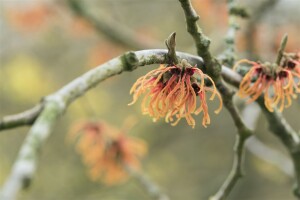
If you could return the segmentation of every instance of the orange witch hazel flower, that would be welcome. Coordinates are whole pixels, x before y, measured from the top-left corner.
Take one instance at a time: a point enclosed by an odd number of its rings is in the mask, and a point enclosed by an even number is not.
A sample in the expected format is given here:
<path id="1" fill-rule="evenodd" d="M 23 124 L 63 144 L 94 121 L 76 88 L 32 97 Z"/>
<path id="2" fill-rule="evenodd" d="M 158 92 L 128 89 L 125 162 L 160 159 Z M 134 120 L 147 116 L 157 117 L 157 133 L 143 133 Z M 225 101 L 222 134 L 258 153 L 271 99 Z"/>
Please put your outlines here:
<path id="1" fill-rule="evenodd" d="M 75 125 L 70 132 L 69 139 L 76 141 L 76 148 L 79 154 L 81 154 L 83 162 L 87 165 L 90 178 L 95 181 L 99 180 L 108 185 L 116 184 L 126 180 L 129 177 L 125 168 L 128 167 L 135 169 L 139 169 L 140 165 L 140 158 L 145 155 L 147 150 L 145 142 L 139 139 L 127 136 L 124 132 L 113 127 L 102 121 L 95 121 L 93 122 L 82 122 Z"/>
<path id="2" fill-rule="evenodd" d="M 284 54 L 280 65 L 268 63 L 268 62 L 265 63 L 255 62 L 247 60 L 240 60 L 234 67 L 234 71 L 241 63 L 246 63 L 251 65 L 251 67 L 242 80 L 240 84 L 239 91 L 239 96 L 243 98 L 249 97 L 248 103 L 249 102 L 255 101 L 258 97 L 264 93 L 264 100 L 266 108 L 271 112 L 275 111 L 274 110 L 273 106 L 279 106 L 279 111 L 283 112 L 283 109 L 288 107 L 291 105 L 292 99 L 297 97 L 297 93 L 300 93 L 300 54 Z"/>
<path id="3" fill-rule="evenodd" d="M 197 115 L 202 112 L 203 114 L 202 124 L 205 128 L 210 122 L 210 117 L 208 112 L 207 99 L 206 101 L 207 92 L 211 93 L 210 100 L 212 100 L 217 96 L 220 102 L 219 108 L 214 113 L 219 113 L 222 107 L 222 100 L 220 95 L 217 90 L 213 81 L 209 76 L 205 74 L 197 67 L 193 67 L 184 60 L 179 65 L 162 65 L 157 69 L 151 71 L 144 76 L 140 77 L 131 88 L 130 93 L 133 94 L 133 100 L 129 105 L 134 104 L 142 94 L 145 94 L 141 106 L 143 114 L 148 114 L 156 121 L 164 116 L 166 123 L 171 122 L 171 125 L 175 126 L 182 118 L 185 118 L 188 124 L 194 128 L 196 122 L 192 115 L 193 114 Z M 211 83 L 211 87 L 206 86 L 207 82 Z M 199 98 L 199 103 L 197 103 L 197 98 Z"/>

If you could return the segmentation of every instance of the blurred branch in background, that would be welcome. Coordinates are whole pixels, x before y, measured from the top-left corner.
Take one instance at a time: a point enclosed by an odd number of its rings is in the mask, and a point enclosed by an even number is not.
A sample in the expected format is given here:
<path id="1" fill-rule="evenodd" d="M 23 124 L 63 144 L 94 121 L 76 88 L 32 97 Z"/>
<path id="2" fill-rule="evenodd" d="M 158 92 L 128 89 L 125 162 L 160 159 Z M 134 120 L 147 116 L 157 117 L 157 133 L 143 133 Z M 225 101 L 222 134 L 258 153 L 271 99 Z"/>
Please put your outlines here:
<path id="1" fill-rule="evenodd" d="M 74 0 L 68 0 L 67 2 L 71 10 L 77 15 L 81 17 L 94 27 L 96 31 L 97 31 L 101 34 L 103 34 L 112 41 L 118 44 L 120 44 L 133 50 L 149 49 L 153 49 L 162 46 L 157 42 L 149 39 L 145 40 L 140 39 L 136 36 L 134 32 L 129 29 L 121 24 L 113 21 L 103 15 L 99 15 L 102 16 L 97 18 L 90 14 L 82 1 Z"/>
<path id="2" fill-rule="evenodd" d="M 218 58 L 221 62 L 221 63 L 227 65 L 225 66 L 233 67 L 236 57 L 236 51 L 235 53 L 236 47 L 236 34 L 239 28 L 239 24 L 237 23 L 237 19 L 238 17 L 243 18 L 247 18 L 250 16 L 249 15 L 245 8 L 241 7 L 238 6 L 236 1 L 234 0 L 227 0 L 227 8 L 229 17 L 228 22 L 228 30 L 225 39 L 226 44 L 226 48 L 222 54 L 218 56 Z"/>
<path id="3" fill-rule="evenodd" d="M 286 175 L 290 177 L 294 177 L 293 165 L 290 159 L 280 152 L 274 149 L 269 147 L 261 141 L 255 136 L 253 136 L 247 141 L 246 146 L 247 150 L 257 157 L 266 162 L 272 165 L 273 165 L 280 170 Z M 261 111 L 260 107 L 257 104 L 254 103 L 247 105 L 243 108 L 242 112 L 242 116 L 245 122 L 250 129 L 254 130 L 256 127 Z"/>

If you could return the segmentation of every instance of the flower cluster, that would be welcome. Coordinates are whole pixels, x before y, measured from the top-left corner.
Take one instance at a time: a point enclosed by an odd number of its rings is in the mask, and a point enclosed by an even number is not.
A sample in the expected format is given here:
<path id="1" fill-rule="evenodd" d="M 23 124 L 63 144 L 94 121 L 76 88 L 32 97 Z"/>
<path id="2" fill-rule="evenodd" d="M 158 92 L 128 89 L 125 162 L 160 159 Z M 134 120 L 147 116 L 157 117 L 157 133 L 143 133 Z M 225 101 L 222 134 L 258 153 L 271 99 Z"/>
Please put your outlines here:
<path id="1" fill-rule="evenodd" d="M 241 63 L 246 63 L 252 66 L 251 67 L 242 80 L 240 86 L 238 95 L 243 98 L 249 97 L 248 103 L 249 102 L 255 101 L 258 97 L 264 93 L 264 100 L 266 108 L 271 112 L 273 112 L 275 107 L 279 107 L 279 111 L 283 111 L 283 109 L 288 107 L 291 105 L 292 99 L 297 97 L 297 93 L 300 93 L 300 53 L 296 54 L 289 54 L 285 53 L 281 62 L 280 65 L 268 63 L 263 63 L 246 60 L 242 60 L 237 63 L 234 67 L 235 70 Z"/>
<path id="2" fill-rule="evenodd" d="M 142 140 L 126 136 L 124 132 L 113 127 L 101 121 L 97 121 L 95 122 L 82 122 L 75 125 L 70 132 L 69 137 L 72 141 L 76 140 L 76 149 L 82 157 L 83 162 L 87 165 L 90 178 L 95 181 L 101 180 L 104 184 L 110 185 L 125 181 L 128 177 L 126 166 L 137 170 L 140 166 L 140 159 L 146 152 L 146 145 Z"/>
<path id="3" fill-rule="evenodd" d="M 207 99 L 207 92 L 211 92 L 210 100 L 213 100 L 217 96 L 220 101 L 219 107 L 214 113 L 219 113 L 222 107 L 222 100 L 220 95 L 217 90 L 213 81 L 210 77 L 202 72 L 199 68 L 190 66 L 185 60 L 181 64 L 169 66 L 160 65 L 159 68 L 151 71 L 144 76 L 140 77 L 131 88 L 130 93 L 133 94 L 133 100 L 129 105 L 134 104 L 142 94 L 145 94 L 141 106 L 143 114 L 147 114 L 151 116 L 154 121 L 164 117 L 166 122 L 171 122 L 171 125 L 176 125 L 184 117 L 190 126 L 194 127 L 196 123 L 192 115 L 193 114 L 197 115 L 202 112 L 203 114 L 202 124 L 205 128 L 207 124 L 210 124 L 210 117 L 208 112 Z M 212 87 L 206 86 L 208 82 Z M 197 98 L 199 98 L 199 103 L 197 103 Z"/>

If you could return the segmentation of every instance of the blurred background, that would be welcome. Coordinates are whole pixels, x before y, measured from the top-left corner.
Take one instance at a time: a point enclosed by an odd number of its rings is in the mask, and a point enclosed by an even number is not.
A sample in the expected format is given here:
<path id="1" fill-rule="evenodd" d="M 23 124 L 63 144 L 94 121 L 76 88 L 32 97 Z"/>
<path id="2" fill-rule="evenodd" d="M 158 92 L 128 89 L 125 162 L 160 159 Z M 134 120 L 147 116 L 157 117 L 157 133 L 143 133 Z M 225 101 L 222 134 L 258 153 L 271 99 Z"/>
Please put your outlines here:
<path id="1" fill-rule="evenodd" d="M 19 112 L 32 107 L 45 96 L 54 92 L 78 76 L 91 69 L 126 51 L 153 48 L 164 48 L 164 41 L 172 31 L 177 31 L 177 50 L 195 54 L 193 42 L 186 30 L 184 15 L 179 2 L 175 0 L 96 0 L 80 1 L 81 5 L 80 10 L 66 0 L 0 0 L 0 117 Z M 217 107 L 213 102 L 210 107 L 211 125 L 204 129 L 199 122 L 194 130 L 182 120 L 175 128 L 161 121 L 155 123 L 148 117 L 141 114 L 139 103 L 129 107 L 127 105 L 131 100 L 129 89 L 136 79 L 157 66 L 147 66 L 131 73 L 127 72 L 104 81 L 70 106 L 65 114 L 56 125 L 53 133 L 42 150 L 35 179 L 29 190 L 21 193 L 19 199 L 24 200 L 38 199 L 43 200 L 61 199 L 68 200 L 88 199 L 125 200 L 150 200 L 143 188 L 132 178 L 125 183 L 114 186 L 107 186 L 97 182 L 93 182 L 88 179 L 85 167 L 71 145 L 67 144 L 65 138 L 71 126 L 79 120 L 97 118 L 107 121 L 117 127 L 121 127 L 126 116 L 135 115 L 139 121 L 129 134 L 143 139 L 147 142 L 149 149 L 148 155 L 143 160 L 143 169 L 161 188 L 173 200 L 193 200 L 206 199 L 217 191 L 231 169 L 233 156 L 233 147 L 236 130 L 226 108 L 218 115 L 213 114 L 213 109 Z M 290 35 L 286 51 L 299 51 L 300 4 L 300 0 L 280 0 L 276 1 L 264 0 L 240 0 L 239 4 L 246 7 L 252 17 L 247 20 L 239 20 L 241 27 L 237 37 L 238 58 L 253 58 L 265 61 L 274 61 L 280 40 L 284 33 Z M 292 193 L 293 179 L 276 166 L 246 150 L 245 169 L 246 175 L 235 187 L 229 199 L 236 200 L 294 200 Z M 227 29 L 227 10 L 225 0 L 192 0 L 193 4 L 200 17 L 200 24 L 203 30 L 212 40 L 211 48 L 214 55 L 224 52 L 224 39 Z M 0 185 L 4 184 L 22 143 L 29 129 L 24 127 L 0 132 Z M 270 133 L 264 116 L 259 116 L 255 134 L 266 145 L 287 156 L 287 152 L 277 139 Z M 300 129 L 299 118 L 300 102 L 296 99 L 292 106 L 283 113 L 296 131 Z M 201 115 L 195 118 L 200 122 Z M 283 167 L 288 163 L 282 162 Z"/>

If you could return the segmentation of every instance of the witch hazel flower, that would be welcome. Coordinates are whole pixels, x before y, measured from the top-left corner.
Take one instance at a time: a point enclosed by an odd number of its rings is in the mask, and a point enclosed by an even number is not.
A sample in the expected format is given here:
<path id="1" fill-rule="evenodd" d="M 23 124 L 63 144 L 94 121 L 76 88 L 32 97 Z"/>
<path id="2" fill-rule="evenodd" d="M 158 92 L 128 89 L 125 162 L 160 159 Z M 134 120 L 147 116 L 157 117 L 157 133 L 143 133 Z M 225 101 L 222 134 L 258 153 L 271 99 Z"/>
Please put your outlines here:
<path id="1" fill-rule="evenodd" d="M 102 121 L 83 121 L 85 122 L 76 123 L 69 133 L 68 138 L 70 141 L 75 142 L 76 150 L 81 156 L 83 162 L 88 169 L 89 177 L 94 181 L 100 181 L 107 185 L 114 185 L 123 182 L 128 179 L 129 175 L 126 169 L 128 167 L 138 171 L 141 165 L 140 160 L 147 152 L 147 145 L 143 140 L 129 136 L 122 130 L 116 128 Z"/>
<path id="2" fill-rule="evenodd" d="M 194 67 L 189 64 L 184 59 L 180 64 L 174 65 L 162 65 L 157 69 L 151 71 L 144 76 L 140 77 L 134 84 L 130 90 L 130 94 L 133 94 L 133 100 L 129 105 L 134 104 L 140 96 L 144 94 L 141 105 L 142 113 L 148 115 L 153 118 L 153 122 L 165 117 L 166 122 L 174 126 L 183 118 L 185 118 L 188 124 L 194 128 L 196 123 L 195 119 L 192 115 L 197 115 L 203 112 L 202 124 L 205 128 L 210 123 L 210 119 L 207 102 L 207 93 L 211 94 L 208 100 L 213 100 L 216 96 L 220 102 L 219 108 L 214 113 L 219 113 L 222 107 L 222 99 L 212 79 L 195 66 Z M 208 81 L 211 86 L 206 86 Z"/>
<path id="3" fill-rule="evenodd" d="M 274 63 L 272 64 L 267 62 L 263 63 L 251 61 L 244 59 L 237 62 L 233 69 L 235 70 L 242 64 L 246 64 L 250 65 L 250 69 L 245 75 L 242 80 L 240 84 L 238 95 L 243 98 L 249 98 L 248 103 L 252 102 L 256 100 L 262 95 L 263 95 L 266 108 L 271 112 L 274 112 L 274 107 L 278 107 L 280 112 L 291 105 L 293 99 L 297 98 L 297 94 L 300 93 L 300 70 L 299 53 L 297 54 L 285 54 L 282 60 L 279 65 Z"/>

